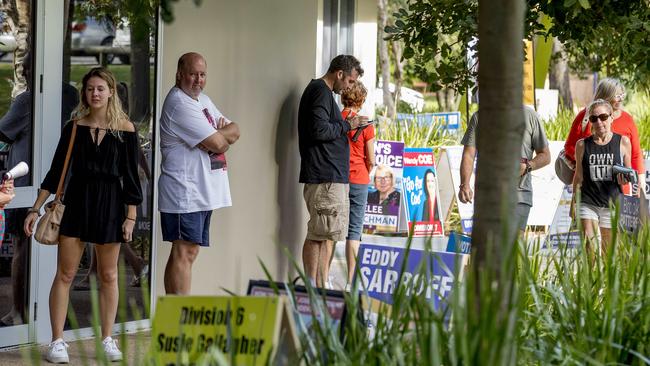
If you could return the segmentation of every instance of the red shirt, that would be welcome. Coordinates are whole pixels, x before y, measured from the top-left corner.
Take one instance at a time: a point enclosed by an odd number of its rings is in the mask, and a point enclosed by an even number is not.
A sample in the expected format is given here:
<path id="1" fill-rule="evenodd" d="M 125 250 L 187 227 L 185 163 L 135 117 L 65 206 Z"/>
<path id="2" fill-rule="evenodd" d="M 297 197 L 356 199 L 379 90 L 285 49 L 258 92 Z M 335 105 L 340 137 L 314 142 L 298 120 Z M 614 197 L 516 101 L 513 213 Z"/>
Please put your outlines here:
<path id="1" fill-rule="evenodd" d="M 637 171 L 640 177 L 645 175 L 643 152 L 640 146 L 638 131 L 631 115 L 624 111 L 621 111 L 621 115 L 613 121 L 611 128 L 613 132 L 629 138 L 631 142 L 631 164 L 633 169 Z M 583 109 L 577 115 L 573 122 L 567 139 L 564 146 L 566 156 L 575 162 L 575 148 L 577 140 L 591 136 L 591 123 L 587 121 L 584 131 L 582 129 L 582 123 L 587 109 Z"/>
<path id="2" fill-rule="evenodd" d="M 351 140 L 357 130 L 352 130 L 348 132 L 348 140 L 350 148 L 350 166 L 349 183 L 354 184 L 369 184 L 370 181 L 369 174 L 366 164 L 367 151 L 366 150 L 366 142 L 375 138 L 374 126 L 367 126 L 359 136 L 356 142 Z M 348 109 L 343 109 L 342 114 L 343 119 L 350 117 L 354 117 L 356 113 Z"/>

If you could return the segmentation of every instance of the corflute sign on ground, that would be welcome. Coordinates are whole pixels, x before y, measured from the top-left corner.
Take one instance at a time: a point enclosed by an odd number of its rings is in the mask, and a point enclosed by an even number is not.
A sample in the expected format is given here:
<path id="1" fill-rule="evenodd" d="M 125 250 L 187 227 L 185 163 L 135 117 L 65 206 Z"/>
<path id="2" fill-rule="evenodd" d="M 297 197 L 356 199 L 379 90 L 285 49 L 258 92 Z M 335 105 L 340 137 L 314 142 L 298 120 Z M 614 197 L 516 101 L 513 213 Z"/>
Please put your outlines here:
<path id="1" fill-rule="evenodd" d="M 402 183 L 408 216 L 408 224 L 409 232 L 413 230 L 413 236 L 422 236 L 443 235 L 443 218 L 438 198 L 439 196 L 438 181 L 435 167 L 433 150 L 429 148 L 406 148 L 404 151 L 404 166 Z"/>
<path id="2" fill-rule="evenodd" d="M 393 296 L 400 278 L 400 274 L 403 270 L 401 282 L 407 286 L 406 296 L 422 296 L 432 303 L 435 309 L 444 309 L 444 301 L 453 290 L 456 270 L 456 265 L 462 265 L 466 256 L 461 254 L 428 251 L 420 249 L 411 249 L 405 262 L 407 249 L 398 247 L 362 243 L 359 250 L 358 263 L 362 287 L 366 289 L 369 297 L 376 299 L 389 304 L 393 304 Z"/>

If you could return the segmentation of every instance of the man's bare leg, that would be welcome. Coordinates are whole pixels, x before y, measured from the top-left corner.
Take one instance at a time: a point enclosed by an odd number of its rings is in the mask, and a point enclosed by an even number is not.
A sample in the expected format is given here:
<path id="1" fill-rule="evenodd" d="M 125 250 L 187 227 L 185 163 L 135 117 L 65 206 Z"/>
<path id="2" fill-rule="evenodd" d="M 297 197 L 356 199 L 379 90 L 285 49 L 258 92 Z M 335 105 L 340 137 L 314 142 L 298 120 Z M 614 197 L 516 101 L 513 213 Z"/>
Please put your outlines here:
<path id="1" fill-rule="evenodd" d="M 167 294 L 174 294 L 185 295 L 190 293 L 191 285 L 192 266 L 199 252 L 200 246 L 197 244 L 182 240 L 177 240 L 172 242 L 172 249 L 166 266 L 164 278 L 165 290 Z"/>
<path id="2" fill-rule="evenodd" d="M 312 284 L 317 284 L 317 286 L 321 286 L 319 282 L 317 282 L 318 274 L 318 267 L 320 252 L 321 244 L 325 242 L 321 241 L 316 241 L 308 239 L 305 239 L 302 254 L 304 273 L 308 280 L 312 281 Z"/>

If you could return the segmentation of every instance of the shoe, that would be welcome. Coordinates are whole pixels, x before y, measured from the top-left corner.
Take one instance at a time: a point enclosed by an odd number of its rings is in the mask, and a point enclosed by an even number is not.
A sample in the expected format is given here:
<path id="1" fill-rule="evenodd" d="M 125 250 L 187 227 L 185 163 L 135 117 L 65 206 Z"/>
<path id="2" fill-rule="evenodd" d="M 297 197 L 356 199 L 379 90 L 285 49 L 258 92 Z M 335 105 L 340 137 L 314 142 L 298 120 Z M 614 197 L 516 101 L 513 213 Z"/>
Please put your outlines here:
<path id="1" fill-rule="evenodd" d="M 122 361 L 122 352 L 118 349 L 117 345 L 117 341 L 110 337 L 106 337 L 102 342 L 107 359 L 112 362 L 117 361 Z"/>
<path id="2" fill-rule="evenodd" d="M 63 338 L 59 338 L 49 344 L 48 349 L 46 355 L 46 359 L 48 362 L 57 364 L 64 363 L 69 363 L 69 358 L 67 350 L 68 344 L 64 342 Z"/>
<path id="3" fill-rule="evenodd" d="M 142 269 L 139 275 L 134 275 L 134 276 L 130 284 L 131 287 L 140 287 L 143 281 L 147 281 L 148 279 L 149 270 L 149 266 L 150 265 L 146 264 L 142 267 Z"/>

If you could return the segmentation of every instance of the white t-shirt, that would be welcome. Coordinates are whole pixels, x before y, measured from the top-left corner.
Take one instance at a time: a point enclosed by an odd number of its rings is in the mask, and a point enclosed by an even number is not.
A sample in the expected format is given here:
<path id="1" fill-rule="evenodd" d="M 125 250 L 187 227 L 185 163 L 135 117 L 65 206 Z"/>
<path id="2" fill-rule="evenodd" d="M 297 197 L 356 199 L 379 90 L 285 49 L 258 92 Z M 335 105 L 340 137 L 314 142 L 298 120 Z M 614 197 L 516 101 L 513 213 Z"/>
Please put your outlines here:
<path id="1" fill-rule="evenodd" d="M 160 146 L 162 155 L 161 172 L 158 183 L 159 188 L 158 203 L 160 212 L 173 213 L 186 213 L 212 210 L 232 205 L 225 156 L 221 154 L 210 155 L 196 145 L 214 133 L 216 128 L 216 122 L 222 115 L 209 98 L 201 92 L 198 102 L 177 87 L 173 87 L 168 94 L 163 105 L 160 121 Z"/>

